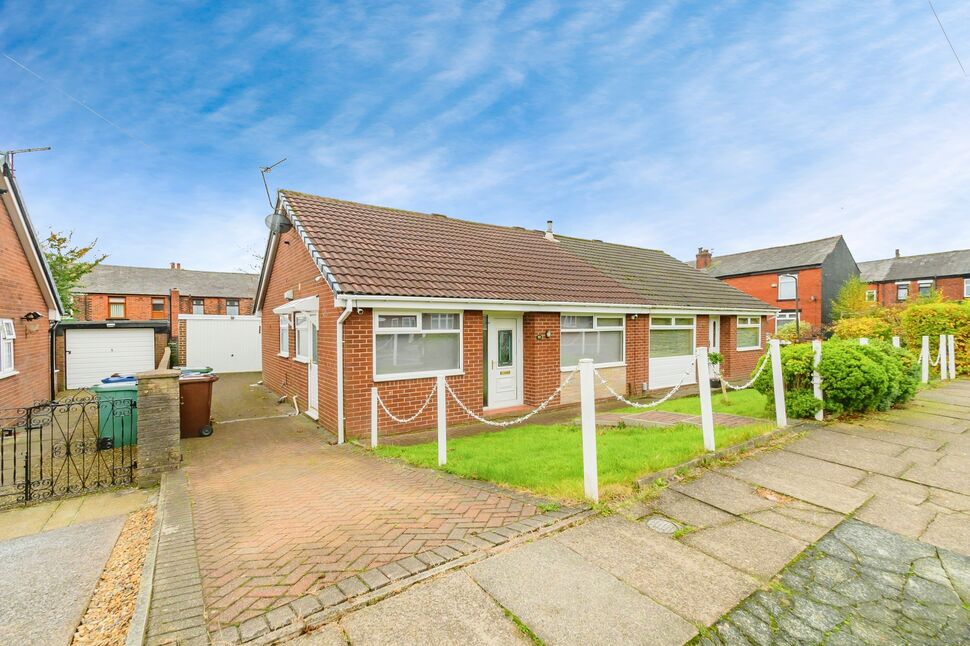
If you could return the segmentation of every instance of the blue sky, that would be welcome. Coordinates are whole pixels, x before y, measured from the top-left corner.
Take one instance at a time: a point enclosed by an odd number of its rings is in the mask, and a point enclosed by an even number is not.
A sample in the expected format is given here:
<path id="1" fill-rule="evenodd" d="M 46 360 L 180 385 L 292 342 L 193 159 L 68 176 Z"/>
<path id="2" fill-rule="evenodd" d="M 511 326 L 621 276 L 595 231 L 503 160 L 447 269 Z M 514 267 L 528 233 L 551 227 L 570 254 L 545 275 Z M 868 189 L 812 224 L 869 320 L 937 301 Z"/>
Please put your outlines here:
<path id="1" fill-rule="evenodd" d="M 875 2 L 466 2 L 446 2 L 316 3 L 61 3 L 9 2 L 0 5 L 0 50 L 42 77 L 43 81 L 0 56 L 0 149 L 52 145 L 54 151 L 18 157 L 18 177 L 38 228 L 73 229 L 78 240 L 97 238 L 112 263 L 231 270 L 247 266 L 266 241 L 263 219 L 269 210 L 257 167 L 288 157 L 270 176 L 272 186 L 507 225 L 542 228 L 548 217 L 562 233 L 656 247 L 686 259 L 702 244 L 720 254 L 844 233 L 858 260 L 886 257 L 897 247 L 910 254 L 970 246 L 970 88 L 925 1 Z M 936 0 L 935 5 L 964 64 L 970 65 L 970 2 Z M 66 92 L 117 125 L 113 127 L 65 96 Z"/>

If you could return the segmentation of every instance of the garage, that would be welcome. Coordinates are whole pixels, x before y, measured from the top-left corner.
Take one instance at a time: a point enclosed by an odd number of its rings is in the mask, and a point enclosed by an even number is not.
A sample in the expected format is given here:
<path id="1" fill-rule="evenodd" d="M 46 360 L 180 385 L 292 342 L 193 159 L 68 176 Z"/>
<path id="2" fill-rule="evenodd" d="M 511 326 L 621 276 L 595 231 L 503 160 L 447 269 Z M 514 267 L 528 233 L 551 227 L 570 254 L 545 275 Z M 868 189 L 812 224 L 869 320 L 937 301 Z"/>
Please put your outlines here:
<path id="1" fill-rule="evenodd" d="M 97 328 L 93 329 L 69 329 L 65 331 L 66 383 L 68 389 L 88 387 L 115 373 L 131 373 L 152 370 L 155 366 L 155 349 L 154 328 Z"/>
<path id="2" fill-rule="evenodd" d="M 210 366 L 217 372 L 261 372 L 261 319 L 255 316 L 180 315 L 180 323 L 184 322 L 185 346 L 184 366 Z"/>
<path id="3" fill-rule="evenodd" d="M 652 315 L 650 320 L 648 388 L 652 390 L 674 387 L 680 383 L 687 384 L 696 384 L 696 371 L 692 371 L 696 339 L 695 327 L 696 319 L 692 316 L 662 316 Z"/>

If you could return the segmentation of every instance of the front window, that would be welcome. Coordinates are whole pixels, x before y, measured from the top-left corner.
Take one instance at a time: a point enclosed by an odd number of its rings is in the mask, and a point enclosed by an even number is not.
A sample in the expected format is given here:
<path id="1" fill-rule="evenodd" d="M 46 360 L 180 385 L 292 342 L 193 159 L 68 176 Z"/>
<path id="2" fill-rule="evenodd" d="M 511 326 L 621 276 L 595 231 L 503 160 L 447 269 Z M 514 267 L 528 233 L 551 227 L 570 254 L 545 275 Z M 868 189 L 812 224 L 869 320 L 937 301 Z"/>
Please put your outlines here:
<path id="1" fill-rule="evenodd" d="M 279 354 L 283 356 L 289 356 L 289 337 L 290 319 L 289 315 L 281 315 L 279 318 Z"/>
<path id="2" fill-rule="evenodd" d="M 918 282 L 918 294 L 920 298 L 926 298 L 932 296 L 933 286 L 934 284 L 932 280 L 922 280 Z"/>
<path id="3" fill-rule="evenodd" d="M 151 317 L 154 319 L 165 319 L 165 303 L 163 298 L 152 298 L 151 305 Z"/>
<path id="4" fill-rule="evenodd" d="M 865 302 L 875 302 L 877 299 L 877 294 L 876 290 L 867 290 L 865 293 Z"/>
<path id="5" fill-rule="evenodd" d="M 230 316 L 238 316 L 240 307 L 239 306 L 239 299 L 227 299 L 226 304 L 226 314 Z"/>
<path id="6" fill-rule="evenodd" d="M 109 318 L 126 318 L 126 299 L 123 297 L 109 297 Z"/>
<path id="7" fill-rule="evenodd" d="M 592 359 L 595 365 L 615 365 L 624 363 L 624 316 L 566 315 L 562 315 L 561 323 L 560 364 L 563 369 L 572 368 L 578 365 L 579 360 L 585 358 Z"/>
<path id="8" fill-rule="evenodd" d="M 737 319 L 737 350 L 759 349 L 761 346 L 761 317 L 739 317 Z"/>
<path id="9" fill-rule="evenodd" d="M 192 299 L 192 314 L 199 315 L 204 314 L 204 299 Z"/>
<path id="10" fill-rule="evenodd" d="M 14 359 L 14 343 L 16 336 L 16 330 L 12 319 L 0 319 L 0 375 L 7 375 L 15 372 Z"/>
<path id="11" fill-rule="evenodd" d="M 904 301 L 908 299 L 909 293 L 909 283 L 908 282 L 904 283 L 896 283 L 896 301 Z"/>
<path id="12" fill-rule="evenodd" d="M 651 316 L 650 323 L 649 355 L 651 359 L 671 357 L 692 356 L 694 352 L 694 329 L 695 321 L 694 317 Z"/>
<path id="13" fill-rule="evenodd" d="M 377 312 L 374 319 L 374 366 L 375 378 L 391 379 L 433 375 L 460 371 L 462 367 L 462 313 L 429 313 L 413 312 L 409 313 Z"/>
<path id="14" fill-rule="evenodd" d="M 793 300 L 796 298 L 797 290 L 797 278 L 793 275 L 779 275 L 778 280 L 778 300 Z"/>

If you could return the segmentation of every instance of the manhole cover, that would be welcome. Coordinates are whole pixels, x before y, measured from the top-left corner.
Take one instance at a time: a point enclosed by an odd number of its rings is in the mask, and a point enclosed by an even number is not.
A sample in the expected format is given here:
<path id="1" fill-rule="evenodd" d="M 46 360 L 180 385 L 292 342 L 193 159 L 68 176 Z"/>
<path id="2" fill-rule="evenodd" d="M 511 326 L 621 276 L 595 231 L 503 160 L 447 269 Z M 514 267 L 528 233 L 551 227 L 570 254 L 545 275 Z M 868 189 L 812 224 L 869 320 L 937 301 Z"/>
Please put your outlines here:
<path id="1" fill-rule="evenodd" d="M 675 523 L 666 518 L 659 516 L 653 516 L 646 521 L 646 525 L 650 528 L 659 533 L 666 534 L 674 534 L 680 527 Z"/>

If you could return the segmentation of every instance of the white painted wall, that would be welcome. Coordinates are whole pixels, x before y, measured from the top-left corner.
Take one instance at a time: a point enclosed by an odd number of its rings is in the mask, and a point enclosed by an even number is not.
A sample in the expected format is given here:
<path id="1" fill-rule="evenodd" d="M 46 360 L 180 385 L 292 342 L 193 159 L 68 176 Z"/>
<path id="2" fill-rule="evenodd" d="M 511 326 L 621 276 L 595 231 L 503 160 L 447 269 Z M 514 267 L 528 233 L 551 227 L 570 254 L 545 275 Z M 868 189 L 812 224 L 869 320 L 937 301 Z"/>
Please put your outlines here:
<path id="1" fill-rule="evenodd" d="M 186 321 L 186 355 L 181 362 L 186 366 L 192 367 L 209 366 L 217 372 L 261 372 L 261 319 L 255 316 L 180 315 L 180 320 Z"/>
<path id="2" fill-rule="evenodd" d="M 104 329 L 65 329 L 66 369 L 66 385 L 68 389 L 88 387 L 97 384 L 102 379 L 116 373 L 125 374 L 155 369 L 154 330 L 149 328 L 106 328 Z"/>

